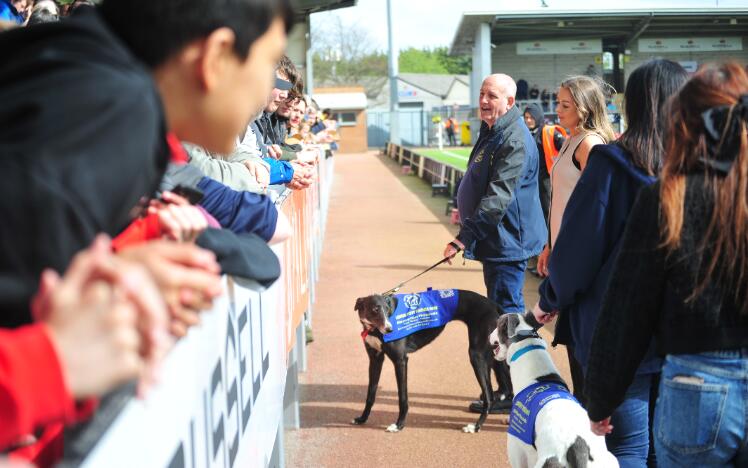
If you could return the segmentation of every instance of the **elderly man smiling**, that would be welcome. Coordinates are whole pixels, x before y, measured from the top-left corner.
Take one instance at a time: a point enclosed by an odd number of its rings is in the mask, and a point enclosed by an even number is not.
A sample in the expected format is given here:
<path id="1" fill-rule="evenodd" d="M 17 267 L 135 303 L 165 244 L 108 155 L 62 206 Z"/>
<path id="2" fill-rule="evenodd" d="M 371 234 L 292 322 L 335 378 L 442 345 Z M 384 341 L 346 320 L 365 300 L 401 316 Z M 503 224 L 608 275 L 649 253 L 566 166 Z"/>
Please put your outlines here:
<path id="1" fill-rule="evenodd" d="M 532 137 L 523 121 L 523 115 L 515 105 L 516 84 L 512 78 L 503 74 L 493 74 L 484 79 L 480 90 L 479 105 L 482 123 L 478 140 L 471 153 L 466 173 L 459 187 L 457 199 L 462 226 L 456 238 L 445 247 L 444 257 L 452 257 L 460 250 L 464 250 L 466 258 L 482 261 L 487 296 L 500 305 L 504 313 L 523 313 L 525 308 L 523 294 L 524 274 L 528 259 L 540 253 L 547 238 L 547 231 L 538 194 L 537 177 L 539 166 L 539 155 Z M 504 367 L 496 368 L 501 394 L 494 401 L 493 413 L 511 408 L 512 389 L 506 364 L 499 363 Z M 471 410 L 481 410 L 479 403 L 471 405 Z"/>

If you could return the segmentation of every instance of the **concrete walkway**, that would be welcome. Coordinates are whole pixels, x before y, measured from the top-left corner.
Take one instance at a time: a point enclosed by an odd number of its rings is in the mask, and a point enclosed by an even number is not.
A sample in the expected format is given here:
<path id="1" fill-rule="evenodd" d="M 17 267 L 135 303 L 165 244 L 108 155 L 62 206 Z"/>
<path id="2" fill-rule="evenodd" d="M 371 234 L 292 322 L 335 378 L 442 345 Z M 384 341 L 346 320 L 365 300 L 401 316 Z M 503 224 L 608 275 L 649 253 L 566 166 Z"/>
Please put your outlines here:
<path id="1" fill-rule="evenodd" d="M 463 434 L 460 429 L 477 418 L 467 411 L 468 404 L 480 391 L 468 359 L 466 327 L 461 322 L 451 323 L 436 341 L 410 357 L 408 381 L 410 410 L 404 431 L 395 435 L 383 430 L 397 419 L 397 390 L 392 363 L 385 361 L 376 402 L 366 426 L 354 426 L 349 423 L 363 408 L 368 380 L 368 361 L 360 335 L 361 327 L 353 307 L 357 297 L 387 290 L 438 260 L 445 245 L 457 233 L 444 214 L 446 198 L 431 198 L 429 185 L 416 177 L 400 175 L 398 164 L 382 156 L 370 154 L 335 155 L 335 179 L 332 189 L 328 223 L 313 321 L 314 342 L 308 345 L 308 370 L 300 376 L 301 394 L 301 429 L 287 431 L 285 445 L 287 467 L 465 467 L 508 466 L 506 451 L 506 416 L 490 416 L 479 434 Z M 485 294 L 480 264 L 472 261 L 464 265 L 461 258 L 451 266 L 441 267 L 408 284 L 401 292 L 420 291 L 428 287 L 469 289 Z M 528 275 L 525 291 L 528 308 L 537 301 L 537 280 Z M 568 381 L 565 350 L 560 347 L 553 351 L 554 358 Z"/>

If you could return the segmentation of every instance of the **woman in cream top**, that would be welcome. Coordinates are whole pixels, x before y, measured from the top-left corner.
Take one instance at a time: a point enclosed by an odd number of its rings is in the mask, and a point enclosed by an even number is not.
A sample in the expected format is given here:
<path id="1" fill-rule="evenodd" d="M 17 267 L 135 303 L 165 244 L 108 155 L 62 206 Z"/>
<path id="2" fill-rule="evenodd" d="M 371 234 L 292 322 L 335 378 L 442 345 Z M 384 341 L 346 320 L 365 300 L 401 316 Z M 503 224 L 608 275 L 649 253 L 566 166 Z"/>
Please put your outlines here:
<path id="1" fill-rule="evenodd" d="M 551 173 L 551 206 L 549 218 L 550 230 L 549 243 L 539 257 L 537 271 L 542 276 L 548 276 L 548 260 L 552 246 L 559 231 L 565 207 L 587 162 L 591 148 L 596 145 L 608 143 L 615 138 L 607 113 L 605 96 L 598 81 L 588 76 L 577 76 L 565 80 L 559 88 L 557 110 L 560 125 L 570 130 L 570 136 L 563 146 L 553 166 Z"/>

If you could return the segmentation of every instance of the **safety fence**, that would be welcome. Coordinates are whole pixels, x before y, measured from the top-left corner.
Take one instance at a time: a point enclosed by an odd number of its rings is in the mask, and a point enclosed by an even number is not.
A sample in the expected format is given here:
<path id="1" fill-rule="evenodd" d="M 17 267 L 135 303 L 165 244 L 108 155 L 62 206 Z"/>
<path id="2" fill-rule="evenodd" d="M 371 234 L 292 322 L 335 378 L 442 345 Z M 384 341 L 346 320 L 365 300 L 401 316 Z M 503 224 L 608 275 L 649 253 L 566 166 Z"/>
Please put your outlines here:
<path id="1" fill-rule="evenodd" d="M 159 374 L 159 382 L 143 400 L 133 397 L 133 384 L 103 398 L 94 420 L 66 432 L 64 466 L 190 468 L 284 466 L 283 447 L 284 428 L 299 426 L 298 372 L 305 369 L 305 316 L 310 322 L 333 171 L 333 160 L 320 151 L 317 183 L 303 191 L 284 191 L 275 203 L 291 221 L 294 237 L 272 248 L 282 264 L 282 277 L 267 290 L 247 279 L 224 277 L 225 293 L 215 302 L 212 310 L 201 315 L 201 323 L 180 340 L 164 362 Z"/>
<path id="2" fill-rule="evenodd" d="M 385 150 L 385 154 L 390 158 L 396 160 L 402 166 L 410 167 L 410 171 L 433 185 L 446 185 L 446 191 L 450 196 L 454 195 L 457 185 L 464 174 L 464 171 L 446 163 L 432 159 L 409 148 L 391 143 L 387 143 Z"/>

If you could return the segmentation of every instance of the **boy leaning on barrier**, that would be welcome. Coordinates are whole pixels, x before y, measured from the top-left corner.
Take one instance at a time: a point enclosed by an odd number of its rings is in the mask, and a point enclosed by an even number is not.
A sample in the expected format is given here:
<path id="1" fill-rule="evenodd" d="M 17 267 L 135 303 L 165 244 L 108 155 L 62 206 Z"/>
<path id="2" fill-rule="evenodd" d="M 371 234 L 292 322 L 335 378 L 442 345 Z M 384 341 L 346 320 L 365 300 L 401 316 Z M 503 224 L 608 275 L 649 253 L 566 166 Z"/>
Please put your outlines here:
<path id="1" fill-rule="evenodd" d="M 0 172 L 5 177 L 0 187 L 0 210 L 9 229 L 0 231 L 0 327 L 13 327 L 32 322 L 29 303 L 43 269 L 66 270 L 74 255 L 90 244 L 98 232 L 115 236 L 127 226 L 139 201 L 155 193 L 169 158 L 168 133 L 220 153 L 230 152 L 253 112 L 263 104 L 272 84 L 272 72 L 283 51 L 292 16 L 288 0 L 225 0 L 218 6 L 213 0 L 186 0 L 178 2 L 143 0 L 104 0 L 98 10 L 82 7 L 68 21 L 14 29 L 0 34 L 0 49 L 5 65 L 0 72 L 0 122 Z M 199 310 L 221 291 L 215 263 L 194 260 L 210 254 L 190 244 L 177 244 L 179 256 L 162 241 L 138 244 L 127 258 L 147 268 L 169 309 Z M 34 429 L 63 420 L 45 420 L 32 423 Z M 0 398 L 14 397 L 4 393 L 0 384 Z"/>

